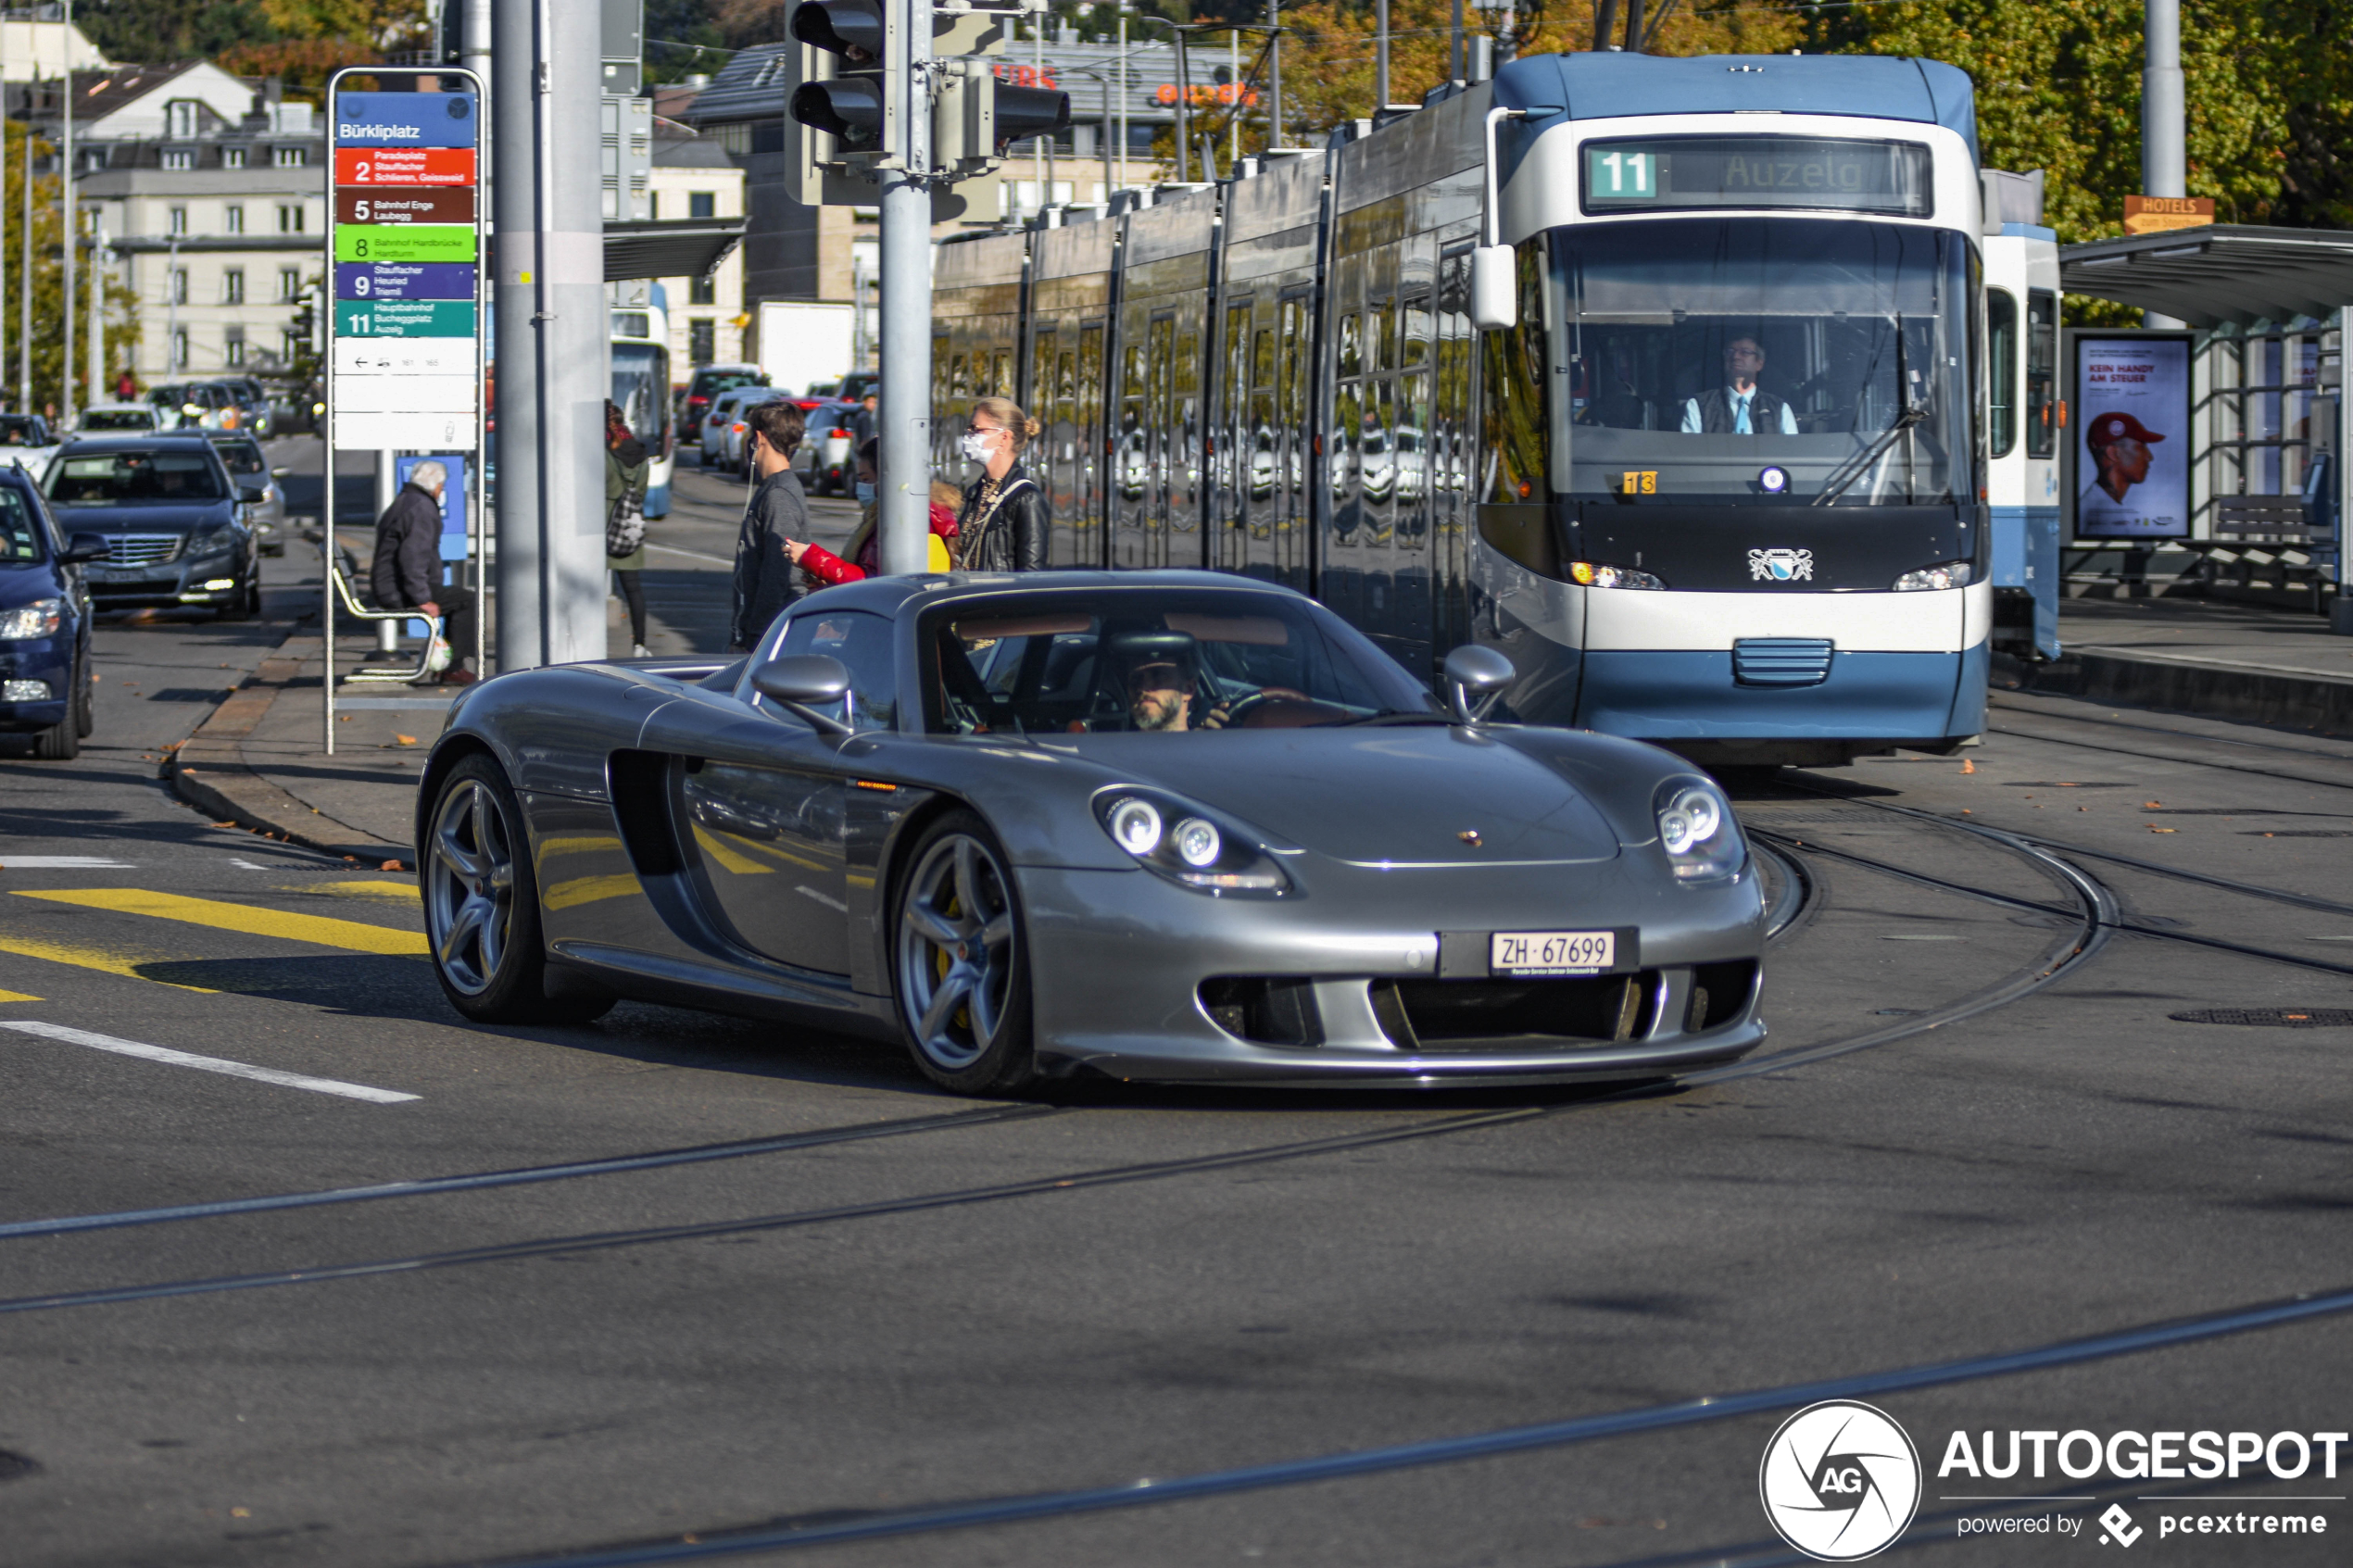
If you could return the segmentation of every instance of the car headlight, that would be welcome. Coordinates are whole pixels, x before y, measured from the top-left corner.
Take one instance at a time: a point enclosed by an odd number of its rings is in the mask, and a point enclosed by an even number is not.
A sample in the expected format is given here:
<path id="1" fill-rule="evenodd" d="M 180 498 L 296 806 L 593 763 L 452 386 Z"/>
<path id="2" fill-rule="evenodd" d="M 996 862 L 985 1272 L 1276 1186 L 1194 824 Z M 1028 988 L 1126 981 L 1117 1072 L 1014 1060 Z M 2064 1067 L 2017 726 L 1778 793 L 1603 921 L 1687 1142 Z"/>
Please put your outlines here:
<path id="1" fill-rule="evenodd" d="M 1900 576 L 1894 583 L 1894 590 L 1898 592 L 1953 589 L 1964 586 L 1971 580 L 1972 567 L 1969 561 L 1951 561 L 1907 572 Z"/>
<path id="2" fill-rule="evenodd" d="M 1625 567 L 1579 561 L 1568 563 L 1567 571 L 1569 579 L 1579 585 L 1605 588 L 1664 590 L 1667 586 L 1662 578 L 1649 572 Z"/>
<path id="3" fill-rule="evenodd" d="M 0 639 L 25 639 L 51 636 L 60 629 L 64 600 L 51 596 L 0 613 Z"/>
<path id="4" fill-rule="evenodd" d="M 1729 802 L 1714 784 L 1689 775 L 1668 779 L 1660 784 L 1653 800 L 1660 843 L 1679 881 L 1702 881 L 1728 876 L 1738 871 L 1747 859 L 1744 842 Z"/>
<path id="5" fill-rule="evenodd" d="M 1112 840 L 1147 869 L 1182 885 L 1216 896 L 1282 897 L 1296 892 L 1282 867 L 1229 822 L 1221 826 L 1210 813 L 1169 796 L 1130 788 L 1115 788 L 1100 795 L 1095 803 L 1098 819 Z"/>

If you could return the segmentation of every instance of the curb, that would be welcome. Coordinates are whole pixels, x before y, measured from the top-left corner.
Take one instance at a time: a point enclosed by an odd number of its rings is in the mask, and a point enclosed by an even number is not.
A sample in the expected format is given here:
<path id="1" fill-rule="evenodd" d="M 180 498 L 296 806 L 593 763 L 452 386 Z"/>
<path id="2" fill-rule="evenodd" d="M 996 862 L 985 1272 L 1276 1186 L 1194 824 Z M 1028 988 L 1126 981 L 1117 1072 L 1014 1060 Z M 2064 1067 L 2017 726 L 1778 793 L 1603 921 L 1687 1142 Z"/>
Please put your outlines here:
<path id="1" fill-rule="evenodd" d="M 165 760 L 163 774 L 176 797 L 187 804 L 240 826 L 319 852 L 356 860 L 373 870 L 389 859 L 410 864 L 414 847 L 387 842 L 308 807 L 253 770 L 244 759 L 242 745 L 296 676 L 301 661 L 285 654 L 283 643 Z"/>
<path id="2" fill-rule="evenodd" d="M 2318 673 L 2301 674 L 2281 669 L 2154 655 L 2124 656 L 2087 650 L 2039 670 L 2025 690 L 2120 705 L 2176 711 L 2339 737 L 2353 737 L 2353 680 Z"/>

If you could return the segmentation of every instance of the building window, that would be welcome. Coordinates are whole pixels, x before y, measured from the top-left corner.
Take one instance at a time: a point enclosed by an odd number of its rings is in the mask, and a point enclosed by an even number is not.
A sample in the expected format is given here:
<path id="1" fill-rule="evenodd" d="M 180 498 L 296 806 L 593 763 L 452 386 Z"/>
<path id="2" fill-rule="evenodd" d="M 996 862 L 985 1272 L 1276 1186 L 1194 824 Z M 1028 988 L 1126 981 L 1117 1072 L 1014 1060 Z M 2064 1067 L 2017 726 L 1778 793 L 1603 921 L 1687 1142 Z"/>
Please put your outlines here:
<path id="1" fill-rule="evenodd" d="M 661 204 L 660 192 L 649 192 L 648 198 L 648 216 L 649 220 L 659 220 L 661 214 Z"/>
<path id="2" fill-rule="evenodd" d="M 245 302 L 245 272 L 242 268 L 224 269 L 223 277 L 222 304 L 233 306 L 242 305 Z"/>
<path id="3" fill-rule="evenodd" d="M 166 149 L 161 156 L 161 164 L 163 169 L 169 171 L 191 170 L 195 167 L 195 157 L 193 150 L 180 149 Z"/>
<path id="4" fill-rule="evenodd" d="M 187 209 L 183 207 L 174 206 L 169 209 L 169 233 L 172 235 L 185 235 L 188 232 Z"/>
<path id="5" fill-rule="evenodd" d="M 220 150 L 220 166 L 225 169 L 243 169 L 246 167 L 247 152 L 244 147 L 227 147 Z"/>
<path id="6" fill-rule="evenodd" d="M 224 232 L 233 235 L 245 233 L 245 210 L 243 205 L 228 205 L 224 210 Z"/>
<path id="7" fill-rule="evenodd" d="M 223 336 L 225 363 L 232 368 L 243 368 L 246 362 L 246 345 L 244 327 L 233 324 L 225 327 Z"/>
<path id="8" fill-rule="evenodd" d="M 291 329 L 282 330 L 282 360 L 290 365 L 299 358 L 305 346 L 305 341 L 302 334 Z"/>
<path id="9" fill-rule="evenodd" d="M 689 218 L 694 219 L 711 219 L 716 217 L 716 194 L 710 192 L 689 192 Z"/>
<path id="10" fill-rule="evenodd" d="M 279 145 L 273 149 L 273 167 L 282 169 L 308 167 L 308 149 L 300 145 Z"/>
<path id="11" fill-rule="evenodd" d="M 171 305 L 184 305 L 189 303 L 189 271 L 182 267 L 171 270 L 170 285 Z"/>
<path id="12" fill-rule="evenodd" d="M 282 303 L 296 303 L 299 301 L 302 291 L 300 271 L 296 269 L 281 269 L 278 275 L 279 279 L 278 301 Z"/>
<path id="13" fill-rule="evenodd" d="M 177 371 L 185 368 L 188 362 L 189 351 L 189 340 L 187 329 L 175 330 L 171 335 L 171 370 Z"/>
<path id="14" fill-rule="evenodd" d="M 692 278 L 689 283 L 689 303 L 693 305 L 713 305 L 717 304 L 715 279 L 710 276 Z"/>
<path id="15" fill-rule="evenodd" d="M 296 203 L 278 206 L 278 229 L 281 233 L 299 233 L 305 232 L 305 208 Z"/>
<path id="16" fill-rule="evenodd" d="M 698 366 L 711 363 L 716 359 L 715 345 L 715 334 L 716 321 L 711 319 L 696 319 L 689 322 L 689 358 L 692 364 Z"/>
<path id="17" fill-rule="evenodd" d="M 198 133 L 199 104 L 194 100 L 176 100 L 166 105 L 167 136 L 176 140 L 194 139 Z"/>

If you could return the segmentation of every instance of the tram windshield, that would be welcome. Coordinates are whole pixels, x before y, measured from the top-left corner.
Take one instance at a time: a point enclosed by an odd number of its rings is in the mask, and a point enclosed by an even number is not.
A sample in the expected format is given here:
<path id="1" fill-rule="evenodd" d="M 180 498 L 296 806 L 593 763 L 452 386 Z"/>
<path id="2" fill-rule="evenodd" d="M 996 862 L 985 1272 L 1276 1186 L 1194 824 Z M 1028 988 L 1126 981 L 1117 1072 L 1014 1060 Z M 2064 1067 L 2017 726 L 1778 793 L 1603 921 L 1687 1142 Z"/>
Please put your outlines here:
<path id="1" fill-rule="evenodd" d="M 1951 232 L 1855 220 L 1743 218 L 1580 225 L 1552 234 L 1554 366 L 1566 368 L 1566 395 L 1553 398 L 1552 470 L 1554 490 L 1639 504 L 1737 503 L 1884 506 L 1975 501 L 1977 466 L 1971 301 L 1978 286 L 1977 262 L 1964 237 Z"/>

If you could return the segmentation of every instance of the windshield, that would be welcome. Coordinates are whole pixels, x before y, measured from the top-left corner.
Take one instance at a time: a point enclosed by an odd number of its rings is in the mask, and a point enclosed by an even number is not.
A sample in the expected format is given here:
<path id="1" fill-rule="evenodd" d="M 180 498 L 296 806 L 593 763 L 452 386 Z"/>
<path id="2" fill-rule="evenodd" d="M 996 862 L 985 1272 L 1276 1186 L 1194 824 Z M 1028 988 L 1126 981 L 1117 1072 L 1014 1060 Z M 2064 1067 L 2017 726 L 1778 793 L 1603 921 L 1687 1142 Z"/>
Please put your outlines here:
<path id="1" fill-rule="evenodd" d="M 231 473 L 238 475 L 260 475 L 268 473 L 268 465 L 258 445 L 250 442 L 219 443 L 216 447 Z"/>
<path id="2" fill-rule="evenodd" d="M 1102 592 L 1015 595 L 960 603 L 939 612 L 926 630 L 926 729 L 935 734 L 1194 733 L 1230 728 L 1292 728 L 1342 723 L 1397 714 L 1441 717 L 1432 696 L 1361 636 L 1312 603 L 1265 594 L 1192 590 L 1126 589 Z"/>
<path id="3" fill-rule="evenodd" d="M 0 563 L 16 564 L 37 561 L 43 558 L 42 531 L 24 495 L 13 486 L 0 486 Z"/>
<path id="4" fill-rule="evenodd" d="M 97 432 L 154 429 L 157 421 L 155 413 L 148 409 L 108 409 L 87 412 L 81 419 L 80 428 L 85 431 Z"/>
<path id="5" fill-rule="evenodd" d="M 0 416 L 0 445 L 20 446 L 42 444 L 44 433 L 37 421 L 31 416 Z"/>
<path id="6" fill-rule="evenodd" d="M 1923 228 L 1836 220 L 1740 218 L 1587 225 L 1553 232 L 1552 257 L 1554 386 L 1551 471 L 1554 490 L 1642 504 L 1741 501 L 1878 506 L 1976 500 L 1977 472 L 1971 301 L 1978 282 L 1975 256 L 1960 234 Z"/>
<path id="7" fill-rule="evenodd" d="M 203 451 L 181 450 L 120 451 L 69 456 L 50 467 L 45 492 L 51 499 L 68 506 L 114 505 L 129 502 L 203 503 L 227 498 L 220 470 Z"/>
<path id="8" fill-rule="evenodd" d="M 649 447 L 659 447 L 669 425 L 669 381 L 667 350 L 650 344 L 614 343 L 611 346 L 611 401 L 621 408 L 632 434 Z"/>
<path id="9" fill-rule="evenodd" d="M 714 397 L 725 392 L 745 386 L 763 383 L 765 379 L 761 373 L 749 371 L 705 371 L 698 374 L 696 395 Z"/>

